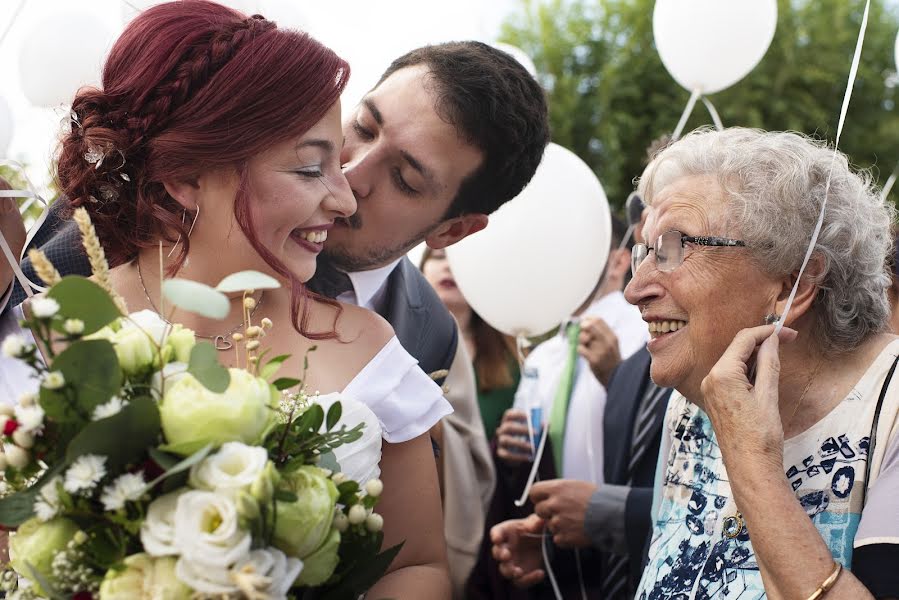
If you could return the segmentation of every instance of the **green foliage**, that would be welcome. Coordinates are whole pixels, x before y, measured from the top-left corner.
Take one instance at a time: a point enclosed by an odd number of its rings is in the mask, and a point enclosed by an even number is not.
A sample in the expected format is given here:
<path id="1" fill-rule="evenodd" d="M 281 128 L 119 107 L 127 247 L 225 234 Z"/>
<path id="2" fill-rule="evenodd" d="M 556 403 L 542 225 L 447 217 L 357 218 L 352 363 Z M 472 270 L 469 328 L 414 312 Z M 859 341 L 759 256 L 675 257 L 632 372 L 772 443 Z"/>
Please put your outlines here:
<path id="1" fill-rule="evenodd" d="M 550 115 L 553 141 L 574 151 L 599 175 L 612 206 L 620 209 L 645 165 L 646 150 L 652 141 L 673 130 L 690 95 L 668 75 L 655 48 L 652 29 L 653 0 L 521 0 L 521 10 L 504 24 L 500 40 L 520 47 L 533 58 L 550 99 Z M 795 130 L 832 141 L 865 3 L 840 0 L 778 0 L 778 28 L 768 53 L 752 73 L 732 87 L 710 97 L 725 124 L 773 130 Z M 871 168 L 882 185 L 899 159 L 899 110 L 895 108 L 897 80 L 893 49 L 899 18 L 894 8 L 873 2 L 860 67 L 840 147 L 859 168 Z M 712 122 L 699 103 L 685 130 Z"/>
<path id="2" fill-rule="evenodd" d="M 53 371 L 60 371 L 65 379 L 65 386 L 58 390 L 40 389 L 40 403 L 48 417 L 60 422 L 76 422 L 89 420 L 94 408 L 107 402 L 118 393 L 122 385 L 122 373 L 112 344 L 106 340 L 81 340 L 71 344 L 54 359 L 52 366 Z"/>
<path id="3" fill-rule="evenodd" d="M 188 372 L 210 391 L 214 393 L 225 393 L 230 383 L 230 375 L 227 369 L 218 362 L 218 353 L 213 344 L 207 341 L 199 341 L 191 350 Z"/>
<path id="4" fill-rule="evenodd" d="M 148 397 L 134 398 L 115 415 L 88 424 L 69 442 L 66 459 L 71 462 L 81 455 L 94 454 L 107 457 L 107 463 L 110 468 L 119 468 L 141 461 L 146 454 L 147 449 L 156 445 L 160 436 L 161 428 L 159 412 L 155 401 Z"/>
<path id="5" fill-rule="evenodd" d="M 337 447 L 357 441 L 363 434 L 364 423 L 360 423 L 348 430 L 345 425 L 335 430 L 336 425 L 342 412 L 338 401 L 328 410 L 327 419 L 324 409 L 319 405 L 314 403 L 291 422 L 277 425 L 269 435 L 265 444 L 269 451 L 269 456 L 278 467 L 288 472 L 305 465 L 315 464 L 330 454 L 329 465 L 320 465 L 326 468 L 331 468 L 330 463 L 335 462 L 331 453 Z M 324 423 L 326 431 L 320 432 Z"/>
<path id="6" fill-rule="evenodd" d="M 56 300 L 60 306 L 60 314 L 62 318 L 54 321 L 54 328 L 61 333 L 64 318 L 76 318 L 84 321 L 84 329 L 81 335 L 90 335 L 112 322 L 122 315 L 106 291 L 90 280 L 79 276 L 68 276 L 63 279 L 48 292 L 48 296 Z"/>
<path id="7" fill-rule="evenodd" d="M 34 503 L 43 486 L 53 478 L 64 470 L 66 463 L 59 463 L 46 471 L 31 487 L 19 492 L 0 499 L 0 524 L 9 528 L 17 527 L 26 521 L 34 515 Z"/>

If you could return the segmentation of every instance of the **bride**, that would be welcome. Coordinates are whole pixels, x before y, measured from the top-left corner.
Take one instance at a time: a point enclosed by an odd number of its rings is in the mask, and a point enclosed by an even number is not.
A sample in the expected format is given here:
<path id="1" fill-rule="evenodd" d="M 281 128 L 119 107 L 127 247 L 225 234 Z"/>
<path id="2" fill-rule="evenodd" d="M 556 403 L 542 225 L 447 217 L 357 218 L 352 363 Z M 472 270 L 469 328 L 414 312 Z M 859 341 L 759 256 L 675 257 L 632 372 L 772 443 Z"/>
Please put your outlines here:
<path id="1" fill-rule="evenodd" d="M 130 24 L 112 49 L 104 68 L 102 89 L 81 89 L 72 106 L 71 131 L 63 138 L 57 175 L 70 205 L 88 209 L 112 266 L 112 283 L 132 311 L 160 307 L 160 255 L 165 273 L 213 285 L 230 273 L 249 269 L 267 272 L 280 280 L 283 287 L 254 294 L 255 322 L 266 316 L 276 324 L 264 341 L 273 355 L 292 354 L 282 371 L 300 375 L 304 356 L 312 347 L 307 389 L 348 394 L 370 407 L 380 423 L 384 440 L 380 465 L 385 491 L 377 509 L 384 515 L 385 548 L 405 540 L 404 548 L 369 597 L 424 598 L 450 597 L 435 461 L 427 430 L 451 410 L 441 393 L 398 343 L 389 324 L 372 312 L 315 296 L 303 287 L 316 270 L 316 258 L 335 218 L 351 216 L 357 207 L 338 160 L 342 142 L 339 98 L 350 72 L 345 60 L 304 33 L 281 29 L 258 15 L 250 18 L 209 1 L 193 0 L 159 5 L 145 11 Z M 233 297 L 229 316 L 221 322 L 178 310 L 166 315 L 226 350 L 242 318 L 241 297 Z M 220 361 L 233 367 L 234 352 L 222 351 Z"/>

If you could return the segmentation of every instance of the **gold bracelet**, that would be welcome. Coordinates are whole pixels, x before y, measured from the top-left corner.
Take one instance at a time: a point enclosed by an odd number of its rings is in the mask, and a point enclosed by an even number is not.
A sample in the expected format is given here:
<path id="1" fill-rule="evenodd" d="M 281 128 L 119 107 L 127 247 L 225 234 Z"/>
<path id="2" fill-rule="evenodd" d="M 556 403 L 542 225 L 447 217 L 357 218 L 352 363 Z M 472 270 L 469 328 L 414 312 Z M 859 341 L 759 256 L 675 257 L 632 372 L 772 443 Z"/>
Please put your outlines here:
<path id="1" fill-rule="evenodd" d="M 835 561 L 836 566 L 834 570 L 824 581 L 811 596 L 809 596 L 807 600 L 817 600 L 824 596 L 828 592 L 832 589 L 840 575 L 843 567 L 841 563 Z"/>

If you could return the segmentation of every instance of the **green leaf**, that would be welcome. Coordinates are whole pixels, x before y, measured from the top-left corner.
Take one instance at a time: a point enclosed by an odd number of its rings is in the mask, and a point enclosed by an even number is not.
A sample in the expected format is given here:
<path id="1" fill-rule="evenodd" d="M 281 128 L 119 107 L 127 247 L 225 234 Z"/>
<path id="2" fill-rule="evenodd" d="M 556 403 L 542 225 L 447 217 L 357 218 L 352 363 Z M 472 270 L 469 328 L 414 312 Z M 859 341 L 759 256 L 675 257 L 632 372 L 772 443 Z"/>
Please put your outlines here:
<path id="1" fill-rule="evenodd" d="M 89 527 L 85 532 L 89 539 L 82 545 L 82 549 L 94 563 L 104 568 L 108 569 L 124 560 L 127 555 L 128 538 L 122 528 L 110 523 L 101 522 Z"/>
<path id="2" fill-rule="evenodd" d="M 175 465 L 171 467 L 147 485 L 148 491 L 167 478 L 174 475 L 187 470 L 204 459 L 213 449 L 212 444 L 208 444 L 203 447 Z"/>
<path id="3" fill-rule="evenodd" d="M 274 497 L 275 500 L 287 503 L 295 503 L 298 499 L 297 495 L 293 493 L 286 490 L 279 490 L 275 492 Z"/>
<path id="4" fill-rule="evenodd" d="M 300 384 L 302 381 L 298 379 L 290 378 L 280 378 L 275 380 L 272 384 L 278 391 L 282 391 L 290 388 Z"/>
<path id="5" fill-rule="evenodd" d="M 69 276 L 64 278 L 48 292 L 48 296 L 56 300 L 60 306 L 60 315 L 66 318 L 75 318 L 83 320 L 85 327 L 82 335 L 90 335 L 113 321 L 122 315 L 109 294 L 98 285 L 89 279 L 77 276 Z M 60 332 L 63 320 L 58 321 Z"/>
<path id="6" fill-rule="evenodd" d="M 61 462 L 45 472 L 32 486 L 25 490 L 0 499 L 0 524 L 9 528 L 17 527 L 33 516 L 34 512 L 33 508 L 34 502 L 40 491 L 42 486 L 65 469 L 66 464 Z"/>
<path id="7" fill-rule="evenodd" d="M 42 387 L 40 393 L 41 406 L 50 418 L 62 421 L 68 421 L 89 418 L 95 407 L 108 401 L 121 390 L 122 375 L 113 345 L 108 340 L 81 340 L 73 343 L 56 357 L 50 370 L 62 372 L 67 386 L 59 390 L 48 390 Z"/>
<path id="8" fill-rule="evenodd" d="M 405 543 L 401 543 L 375 556 L 358 561 L 348 573 L 334 586 L 322 591 L 318 599 L 323 600 L 340 600 L 357 597 L 365 592 L 375 584 L 386 572 L 391 563 L 402 548 Z"/>
<path id="9" fill-rule="evenodd" d="M 161 429 L 159 412 L 156 404 L 150 397 L 139 397 L 133 399 L 118 413 L 109 417 L 89 423 L 70 441 L 65 459 L 70 463 L 80 456 L 87 454 L 94 454 L 107 457 L 107 467 L 114 469 L 142 461 L 148 448 L 157 444 Z"/>
<path id="10" fill-rule="evenodd" d="M 358 482 L 350 480 L 351 481 L 346 481 L 337 486 L 340 495 L 350 494 L 354 494 L 358 492 L 360 488 Z"/>
<path id="11" fill-rule="evenodd" d="M 165 280 L 163 284 L 163 293 L 168 301 L 180 308 L 213 319 L 224 319 L 230 311 L 230 304 L 227 297 L 222 293 L 205 284 L 189 280 L 175 278 Z"/>
<path id="12" fill-rule="evenodd" d="M 232 274 L 224 278 L 215 288 L 217 291 L 225 293 L 240 292 L 248 290 L 276 289 L 281 287 L 280 283 L 275 279 L 268 275 L 255 271 L 249 270 Z"/>
<path id="13" fill-rule="evenodd" d="M 319 455 L 318 467 L 325 469 L 328 469 L 335 473 L 340 472 L 341 469 L 334 452 L 330 451 Z"/>
<path id="14" fill-rule="evenodd" d="M 174 467 L 179 462 L 180 458 L 179 456 L 167 453 L 162 451 L 157 448 L 149 448 L 149 454 L 152 460 L 164 471 Z"/>
<path id="15" fill-rule="evenodd" d="M 291 355 L 287 354 L 283 354 L 273 358 L 264 365 L 260 371 L 259 376 L 263 379 L 267 380 L 278 371 L 281 366 Z"/>
<path id="16" fill-rule="evenodd" d="M 230 375 L 227 369 L 218 362 L 218 352 L 210 341 L 200 341 L 192 348 L 189 361 L 188 372 L 210 391 L 214 393 L 224 393 L 230 383 Z"/>
<path id="17" fill-rule="evenodd" d="M 332 404 L 327 413 L 326 422 L 326 430 L 328 431 L 332 430 L 340 419 L 342 415 L 342 404 L 338 401 Z"/>

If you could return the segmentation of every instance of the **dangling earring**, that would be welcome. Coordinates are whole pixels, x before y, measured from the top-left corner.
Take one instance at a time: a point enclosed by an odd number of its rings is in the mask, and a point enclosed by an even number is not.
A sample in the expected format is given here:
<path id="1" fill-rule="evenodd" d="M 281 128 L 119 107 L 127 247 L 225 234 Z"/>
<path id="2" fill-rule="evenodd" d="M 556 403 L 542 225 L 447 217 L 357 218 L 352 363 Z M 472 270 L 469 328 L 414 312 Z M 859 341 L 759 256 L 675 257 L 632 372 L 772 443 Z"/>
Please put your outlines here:
<path id="1" fill-rule="evenodd" d="M 188 232 L 187 237 L 189 239 L 191 235 L 197 221 L 199 214 L 201 205 L 197 204 L 197 208 L 191 225 Z M 172 254 L 174 253 L 181 241 L 181 235 L 180 233 L 178 239 L 168 254 L 166 258 L 171 258 Z M 186 209 L 182 212 L 182 225 L 184 224 Z"/>
<path id="2" fill-rule="evenodd" d="M 765 318 L 765 323 L 766 325 L 770 325 L 776 323 L 780 320 L 780 316 L 774 313 L 769 313 Z"/>

